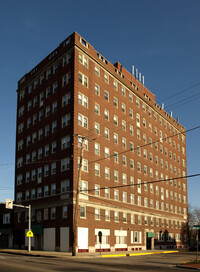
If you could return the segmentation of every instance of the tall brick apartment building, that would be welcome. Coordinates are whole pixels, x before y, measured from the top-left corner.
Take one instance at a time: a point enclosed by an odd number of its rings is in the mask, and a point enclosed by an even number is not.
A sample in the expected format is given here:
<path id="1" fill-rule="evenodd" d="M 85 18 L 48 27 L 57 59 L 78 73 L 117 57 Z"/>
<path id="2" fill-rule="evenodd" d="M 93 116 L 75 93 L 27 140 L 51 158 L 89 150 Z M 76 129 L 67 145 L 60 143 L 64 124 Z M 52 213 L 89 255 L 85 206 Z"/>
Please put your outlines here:
<path id="1" fill-rule="evenodd" d="M 16 148 L 15 202 L 32 205 L 32 229 L 35 234 L 31 244 L 35 249 L 69 251 L 72 247 L 72 235 L 74 211 L 76 199 L 81 140 L 79 136 L 86 137 L 84 141 L 83 164 L 81 174 L 78 214 L 78 251 L 100 251 L 98 232 L 102 231 L 102 240 L 101 249 L 105 251 L 180 248 L 187 246 L 187 179 L 182 177 L 187 175 L 185 128 L 155 102 L 155 96 L 135 77 L 118 62 L 113 65 L 100 54 L 84 39 L 78 33 L 73 33 L 31 71 L 18 82 L 18 94 Z M 19 209 L 15 214 L 15 247 L 27 247 L 25 235 L 28 227 L 28 213 Z"/>

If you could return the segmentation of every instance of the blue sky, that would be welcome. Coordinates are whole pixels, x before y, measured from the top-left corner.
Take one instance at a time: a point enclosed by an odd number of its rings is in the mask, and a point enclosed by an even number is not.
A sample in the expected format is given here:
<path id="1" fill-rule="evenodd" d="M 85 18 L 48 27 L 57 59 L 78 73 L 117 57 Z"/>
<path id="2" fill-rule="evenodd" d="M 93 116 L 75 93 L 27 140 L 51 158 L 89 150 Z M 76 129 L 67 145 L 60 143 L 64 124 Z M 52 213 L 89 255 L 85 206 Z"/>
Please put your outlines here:
<path id="1" fill-rule="evenodd" d="M 29 71 L 53 50 L 68 36 L 75 31 L 82 35 L 98 51 L 112 63 L 118 61 L 130 71 L 132 64 L 136 66 L 145 77 L 145 86 L 156 95 L 156 101 L 160 103 L 164 101 L 166 111 L 173 110 L 173 117 L 179 117 L 182 125 L 189 129 L 200 125 L 200 85 L 192 88 L 191 87 L 200 83 L 200 18 L 199 14 L 200 6 L 200 0 L 123 0 L 103 0 L 99 1 L 93 0 L 41 0 L 17 0 L 8 0 L 0 2 L 0 97 L 0 122 L 1 126 L 0 141 L 0 201 L 4 202 L 6 198 L 13 198 L 14 178 L 15 146 L 16 112 L 16 97 L 17 82 L 25 73 Z M 187 134 L 187 153 L 188 175 L 200 173 L 200 163 L 199 159 L 200 149 L 199 139 L 200 135 L 200 128 Z M 194 206 L 200 206 L 199 194 L 200 190 L 200 177 L 188 179 L 188 192 L 189 202 Z M 175 96 L 173 95 L 188 88 L 190 89 Z M 168 96 L 173 96 L 172 98 L 165 100 Z M 194 94 L 196 99 L 191 99 Z M 176 103 L 183 100 L 180 104 Z"/>

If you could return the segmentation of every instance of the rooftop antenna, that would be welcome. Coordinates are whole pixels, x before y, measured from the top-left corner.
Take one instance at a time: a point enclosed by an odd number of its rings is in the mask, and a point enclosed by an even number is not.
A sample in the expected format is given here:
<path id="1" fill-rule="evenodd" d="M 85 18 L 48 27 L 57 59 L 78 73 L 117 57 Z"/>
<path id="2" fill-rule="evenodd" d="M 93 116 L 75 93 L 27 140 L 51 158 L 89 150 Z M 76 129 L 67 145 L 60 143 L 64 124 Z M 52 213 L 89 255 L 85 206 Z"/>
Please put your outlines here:
<path id="1" fill-rule="evenodd" d="M 144 74 L 142 77 L 142 83 L 144 86 Z"/>
<path id="2" fill-rule="evenodd" d="M 134 76 L 135 73 L 134 68 L 134 64 L 132 67 L 132 75 Z"/>

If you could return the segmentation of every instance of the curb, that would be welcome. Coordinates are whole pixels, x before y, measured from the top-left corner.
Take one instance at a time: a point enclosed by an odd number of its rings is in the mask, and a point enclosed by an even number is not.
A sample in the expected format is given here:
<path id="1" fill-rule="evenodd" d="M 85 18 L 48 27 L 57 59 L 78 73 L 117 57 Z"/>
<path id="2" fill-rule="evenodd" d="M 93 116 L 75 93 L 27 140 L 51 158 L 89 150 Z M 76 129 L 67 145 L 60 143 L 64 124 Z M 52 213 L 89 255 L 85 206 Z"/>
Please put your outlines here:
<path id="1" fill-rule="evenodd" d="M 106 255 L 102 255 L 100 256 L 104 258 L 115 257 L 125 257 L 136 256 L 149 255 L 162 254 L 177 253 L 180 251 L 164 251 L 162 252 L 151 252 L 145 253 L 147 252 L 141 253 L 136 253 L 120 254 Z"/>

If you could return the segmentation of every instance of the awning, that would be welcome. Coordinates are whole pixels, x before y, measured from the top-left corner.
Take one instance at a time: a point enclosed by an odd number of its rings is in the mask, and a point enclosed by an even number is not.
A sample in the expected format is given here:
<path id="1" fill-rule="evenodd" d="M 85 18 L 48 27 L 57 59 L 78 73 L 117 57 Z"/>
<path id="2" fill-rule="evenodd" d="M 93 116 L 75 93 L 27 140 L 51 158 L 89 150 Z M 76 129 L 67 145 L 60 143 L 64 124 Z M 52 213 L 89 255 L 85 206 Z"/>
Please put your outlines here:
<path id="1" fill-rule="evenodd" d="M 152 232 L 147 232 L 147 238 L 154 238 L 155 236 L 156 235 Z"/>
<path id="2" fill-rule="evenodd" d="M 41 225 L 33 225 L 32 227 L 32 231 L 34 234 L 35 235 L 42 235 L 43 233 L 43 226 Z"/>

